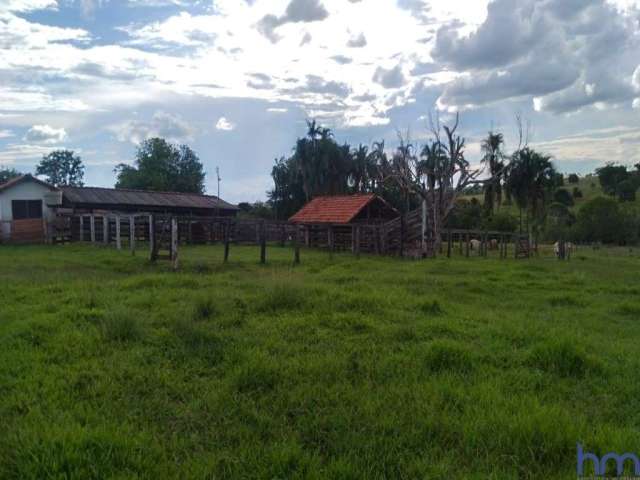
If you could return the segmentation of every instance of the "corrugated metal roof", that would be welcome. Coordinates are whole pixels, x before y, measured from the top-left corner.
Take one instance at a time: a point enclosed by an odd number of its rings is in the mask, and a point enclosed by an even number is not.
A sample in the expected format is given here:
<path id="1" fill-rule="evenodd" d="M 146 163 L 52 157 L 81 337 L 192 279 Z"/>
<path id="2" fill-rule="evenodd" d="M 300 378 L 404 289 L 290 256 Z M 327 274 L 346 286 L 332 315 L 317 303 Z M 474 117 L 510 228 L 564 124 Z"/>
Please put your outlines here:
<path id="1" fill-rule="evenodd" d="M 377 198 L 375 194 L 358 194 L 354 195 L 334 196 L 322 196 L 314 198 L 293 216 L 288 221 L 296 223 L 325 223 L 346 224 L 352 221 L 360 212 L 364 208 L 372 201 Z"/>
<path id="2" fill-rule="evenodd" d="M 122 189 L 115 189 L 92 187 L 62 187 L 65 202 L 76 204 L 86 204 L 112 206 L 117 205 L 126 205 L 140 207 L 154 207 L 204 209 L 238 210 L 237 206 L 228 203 L 214 196 L 172 192 L 162 192 Z"/>

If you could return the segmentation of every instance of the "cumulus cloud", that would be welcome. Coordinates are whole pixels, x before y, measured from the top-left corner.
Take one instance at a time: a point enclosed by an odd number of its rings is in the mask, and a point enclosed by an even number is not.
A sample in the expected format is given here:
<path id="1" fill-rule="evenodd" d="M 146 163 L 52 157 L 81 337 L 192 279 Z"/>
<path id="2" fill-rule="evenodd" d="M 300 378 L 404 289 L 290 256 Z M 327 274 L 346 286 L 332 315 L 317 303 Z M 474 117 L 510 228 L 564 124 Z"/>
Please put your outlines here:
<path id="1" fill-rule="evenodd" d="M 28 12 L 45 9 L 53 9 L 57 8 L 57 0 L 3 0 L 0 4 L 0 13 L 5 12 Z"/>
<path id="2" fill-rule="evenodd" d="M 367 45 L 367 41 L 365 36 L 364 33 L 360 33 L 359 35 L 353 36 L 348 40 L 347 45 L 348 47 L 353 48 L 362 48 L 366 46 Z"/>
<path id="3" fill-rule="evenodd" d="M 24 138 L 25 141 L 37 143 L 52 144 L 60 143 L 67 138 L 67 134 L 64 128 L 55 128 L 48 125 L 33 125 L 27 132 Z"/>
<path id="4" fill-rule="evenodd" d="M 173 142 L 181 142 L 192 138 L 195 130 L 183 119 L 179 116 L 162 111 L 156 111 L 149 121 L 133 120 L 124 123 L 111 128 L 119 141 L 137 144 L 148 138 L 161 137 Z"/>
<path id="5" fill-rule="evenodd" d="M 220 117 L 217 122 L 215 127 L 217 130 L 226 131 L 231 131 L 235 129 L 236 125 L 228 120 L 228 119 L 224 117 Z"/>
<path id="6" fill-rule="evenodd" d="M 439 99 L 440 106 L 447 107 L 477 106 L 515 97 L 531 97 L 537 109 L 557 113 L 579 110 L 593 105 L 614 104 L 632 100 L 632 71 L 637 65 L 630 64 L 631 52 L 639 49 L 637 20 L 619 10 L 605 0 L 495 0 L 489 3 L 486 20 L 473 32 L 465 36 L 460 34 L 457 27 L 442 26 L 438 31 L 432 56 L 438 63 L 463 74 L 448 84 Z"/>
<path id="7" fill-rule="evenodd" d="M 323 4 L 318 0 L 291 0 L 282 16 L 278 16 L 271 14 L 266 15 L 259 21 L 257 26 L 259 31 L 273 42 L 277 42 L 280 38 L 275 31 L 279 27 L 288 23 L 307 23 L 321 21 L 327 18 L 329 14 Z"/>
<path id="8" fill-rule="evenodd" d="M 388 70 L 381 67 L 378 67 L 375 72 L 372 80 L 379 84 L 388 89 L 393 88 L 398 88 L 402 86 L 406 83 L 406 79 L 400 65 L 398 65 L 393 68 Z"/>

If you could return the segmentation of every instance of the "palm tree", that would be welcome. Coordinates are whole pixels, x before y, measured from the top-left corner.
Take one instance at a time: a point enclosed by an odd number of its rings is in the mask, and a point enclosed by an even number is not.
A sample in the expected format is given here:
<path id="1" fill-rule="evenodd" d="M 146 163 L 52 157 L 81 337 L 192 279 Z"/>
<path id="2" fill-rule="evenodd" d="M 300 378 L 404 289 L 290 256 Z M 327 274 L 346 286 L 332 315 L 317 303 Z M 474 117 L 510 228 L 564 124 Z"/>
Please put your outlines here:
<path id="1" fill-rule="evenodd" d="M 484 205 L 487 213 L 493 213 L 495 204 L 499 208 L 502 202 L 502 184 L 504 168 L 504 155 L 502 148 L 505 139 L 501 133 L 497 133 L 489 132 L 488 136 L 483 140 L 481 148 L 483 153 L 482 164 L 487 170 L 492 180 L 486 183 L 484 189 Z"/>
<path id="2" fill-rule="evenodd" d="M 520 230 L 522 234 L 522 212 L 526 213 L 527 230 L 529 230 L 530 217 L 535 221 L 540 219 L 554 186 L 555 170 L 551 162 L 551 157 L 537 152 L 527 146 L 513 154 L 512 160 L 507 171 L 507 189 L 519 208 L 520 212 Z"/>
<path id="3" fill-rule="evenodd" d="M 368 169 L 369 156 L 368 147 L 360 144 L 356 150 L 355 148 L 351 154 L 352 160 L 352 166 L 350 174 L 350 180 L 353 185 L 353 188 L 356 193 L 365 192 L 368 190 L 369 184 L 369 167 Z"/>

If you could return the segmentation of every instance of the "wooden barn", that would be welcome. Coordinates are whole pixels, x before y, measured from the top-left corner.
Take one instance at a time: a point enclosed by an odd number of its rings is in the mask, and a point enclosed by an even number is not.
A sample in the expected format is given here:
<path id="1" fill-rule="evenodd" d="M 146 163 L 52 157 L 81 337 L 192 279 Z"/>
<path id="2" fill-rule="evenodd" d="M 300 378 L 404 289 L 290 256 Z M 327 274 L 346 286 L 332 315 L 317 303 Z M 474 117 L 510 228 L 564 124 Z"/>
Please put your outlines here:
<path id="1" fill-rule="evenodd" d="M 70 229 L 70 225 L 58 225 L 62 222 L 68 222 L 71 215 L 85 214 L 90 215 L 121 214 L 125 215 L 144 214 L 159 214 L 189 217 L 201 217 L 210 219 L 214 217 L 235 217 L 238 211 L 237 207 L 214 196 L 185 193 L 165 192 L 89 187 L 54 187 L 30 175 L 24 175 L 11 180 L 0 186 L 0 242 L 35 243 L 50 241 L 53 230 Z"/>
<path id="2" fill-rule="evenodd" d="M 399 213 L 380 197 L 374 194 L 356 194 L 354 195 L 323 196 L 316 197 L 309 202 L 299 211 L 289 219 L 291 223 L 302 226 L 304 234 L 304 241 L 306 246 L 317 247 L 328 247 L 338 249 L 347 249 L 352 247 L 355 227 L 362 226 L 381 225 L 400 216 Z"/>

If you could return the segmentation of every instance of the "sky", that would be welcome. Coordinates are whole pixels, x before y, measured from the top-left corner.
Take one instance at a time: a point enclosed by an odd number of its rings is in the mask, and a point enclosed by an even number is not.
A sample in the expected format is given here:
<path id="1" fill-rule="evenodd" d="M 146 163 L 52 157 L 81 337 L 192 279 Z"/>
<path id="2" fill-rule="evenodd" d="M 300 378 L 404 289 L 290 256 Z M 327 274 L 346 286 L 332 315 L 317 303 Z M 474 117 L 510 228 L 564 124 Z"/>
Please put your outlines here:
<path id="1" fill-rule="evenodd" d="M 505 134 L 507 151 L 518 147 L 516 115 L 525 120 L 530 146 L 552 155 L 559 171 L 587 173 L 609 161 L 630 165 L 640 162 L 640 0 L 53 0 L 0 0 L 0 166 L 32 173 L 42 155 L 59 148 L 73 149 L 86 163 L 85 184 L 95 186 L 114 186 L 116 164 L 133 162 L 137 143 L 154 135 L 193 147 L 207 170 L 207 193 L 216 194 L 216 167 L 220 167 L 222 198 L 234 202 L 264 200 L 271 185 L 270 172 L 275 158 L 289 155 L 297 137 L 305 135 L 307 118 L 332 129 L 338 141 L 357 145 L 382 140 L 392 149 L 400 131 L 418 145 L 429 138 L 429 116 L 451 123 L 456 111 L 460 116 L 460 132 L 467 140 L 467 159 L 479 162 L 481 140 L 491 129 Z"/>

